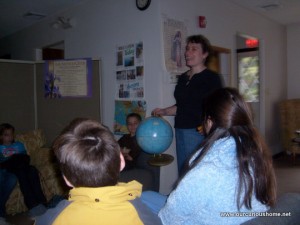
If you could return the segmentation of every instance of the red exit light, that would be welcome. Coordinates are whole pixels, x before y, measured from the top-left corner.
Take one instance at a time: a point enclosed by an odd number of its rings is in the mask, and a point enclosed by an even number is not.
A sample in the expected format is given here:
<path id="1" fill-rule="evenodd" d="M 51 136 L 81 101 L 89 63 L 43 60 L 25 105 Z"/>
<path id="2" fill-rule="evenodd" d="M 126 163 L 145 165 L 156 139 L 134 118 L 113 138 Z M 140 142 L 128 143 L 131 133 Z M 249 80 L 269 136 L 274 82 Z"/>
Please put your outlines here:
<path id="1" fill-rule="evenodd" d="M 248 48 L 253 48 L 258 47 L 259 41 L 256 39 L 246 39 L 245 43 Z"/>

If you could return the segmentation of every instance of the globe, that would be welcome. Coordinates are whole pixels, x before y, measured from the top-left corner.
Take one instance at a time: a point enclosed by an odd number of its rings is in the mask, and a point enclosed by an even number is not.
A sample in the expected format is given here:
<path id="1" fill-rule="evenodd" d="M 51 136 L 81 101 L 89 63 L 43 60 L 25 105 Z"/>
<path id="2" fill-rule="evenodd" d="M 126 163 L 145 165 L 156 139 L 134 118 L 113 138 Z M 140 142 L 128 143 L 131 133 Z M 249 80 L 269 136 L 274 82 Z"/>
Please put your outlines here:
<path id="1" fill-rule="evenodd" d="M 166 120 L 161 117 L 157 117 L 153 116 L 145 119 L 140 123 L 137 129 L 136 133 L 136 137 L 138 145 L 146 152 L 152 154 L 160 154 L 168 149 L 172 142 L 173 138 L 173 131 L 171 126 Z"/>

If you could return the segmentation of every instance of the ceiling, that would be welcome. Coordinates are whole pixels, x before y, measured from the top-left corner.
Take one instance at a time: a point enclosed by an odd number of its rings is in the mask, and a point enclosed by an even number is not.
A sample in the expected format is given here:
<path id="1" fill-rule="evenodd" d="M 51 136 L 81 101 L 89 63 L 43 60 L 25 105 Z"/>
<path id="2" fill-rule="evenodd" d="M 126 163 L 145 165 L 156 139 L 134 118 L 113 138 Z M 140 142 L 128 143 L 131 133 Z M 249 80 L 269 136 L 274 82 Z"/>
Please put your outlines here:
<path id="1" fill-rule="evenodd" d="M 0 38 L 4 37 L 31 25 L 41 20 L 42 19 L 32 18 L 35 16 L 25 17 L 23 15 L 30 12 L 49 16 L 57 15 L 70 8 L 88 0 L 0 0 Z M 226 0 L 254 11 L 284 25 L 295 23 L 300 23 L 300 0 Z"/>
<path id="2" fill-rule="evenodd" d="M 284 25 L 287 25 L 295 23 L 300 23 L 300 0 L 226 0 L 256 12 L 270 19 Z"/>
<path id="3" fill-rule="evenodd" d="M 86 1 L 87 0 L 0 0 L 0 38 L 4 37 L 25 28 L 38 22 L 44 18 L 48 16 L 56 15 L 65 11 L 68 9 Z M 38 14 L 44 15 L 45 17 L 41 18 L 39 16 L 35 15 L 24 17 L 24 15 L 29 13 Z"/>

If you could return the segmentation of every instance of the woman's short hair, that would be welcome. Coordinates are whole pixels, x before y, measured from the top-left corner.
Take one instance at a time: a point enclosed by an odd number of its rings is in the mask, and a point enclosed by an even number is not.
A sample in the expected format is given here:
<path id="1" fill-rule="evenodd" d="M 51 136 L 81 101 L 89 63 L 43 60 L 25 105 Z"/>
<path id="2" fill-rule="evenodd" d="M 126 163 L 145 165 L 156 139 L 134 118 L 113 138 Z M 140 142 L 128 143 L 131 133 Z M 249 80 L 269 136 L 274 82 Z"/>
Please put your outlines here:
<path id="1" fill-rule="evenodd" d="M 204 64 L 207 65 L 210 59 L 210 58 L 212 51 L 211 43 L 210 42 L 205 36 L 201 35 L 193 35 L 188 37 L 187 36 L 186 42 L 187 44 L 192 43 L 200 44 L 202 48 L 203 53 L 208 53 L 208 55 L 206 59 L 205 60 Z"/>
<path id="2" fill-rule="evenodd" d="M 112 133 L 105 127 L 98 122 L 90 119 L 78 118 L 70 123 L 56 139 L 53 144 L 53 150 L 59 162 L 62 173 L 74 187 L 93 187 L 112 186 L 117 184 L 120 171 L 120 148 Z"/>

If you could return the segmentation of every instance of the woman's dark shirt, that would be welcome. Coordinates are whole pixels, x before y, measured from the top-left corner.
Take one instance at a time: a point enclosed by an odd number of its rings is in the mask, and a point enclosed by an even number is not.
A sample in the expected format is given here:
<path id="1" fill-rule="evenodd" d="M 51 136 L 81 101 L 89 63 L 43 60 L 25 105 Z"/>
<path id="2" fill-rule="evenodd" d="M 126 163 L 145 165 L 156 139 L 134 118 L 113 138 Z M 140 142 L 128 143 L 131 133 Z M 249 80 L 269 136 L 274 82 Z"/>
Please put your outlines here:
<path id="1" fill-rule="evenodd" d="M 219 74 L 216 73 L 207 69 L 206 69 L 201 72 L 192 76 L 191 80 L 189 80 L 187 73 L 185 73 L 179 76 L 178 82 L 175 88 L 174 95 L 176 102 L 177 109 L 175 119 L 175 128 L 188 129 L 197 127 L 201 124 L 202 102 L 205 97 L 213 91 L 219 88 L 223 87 L 223 83 Z"/>

